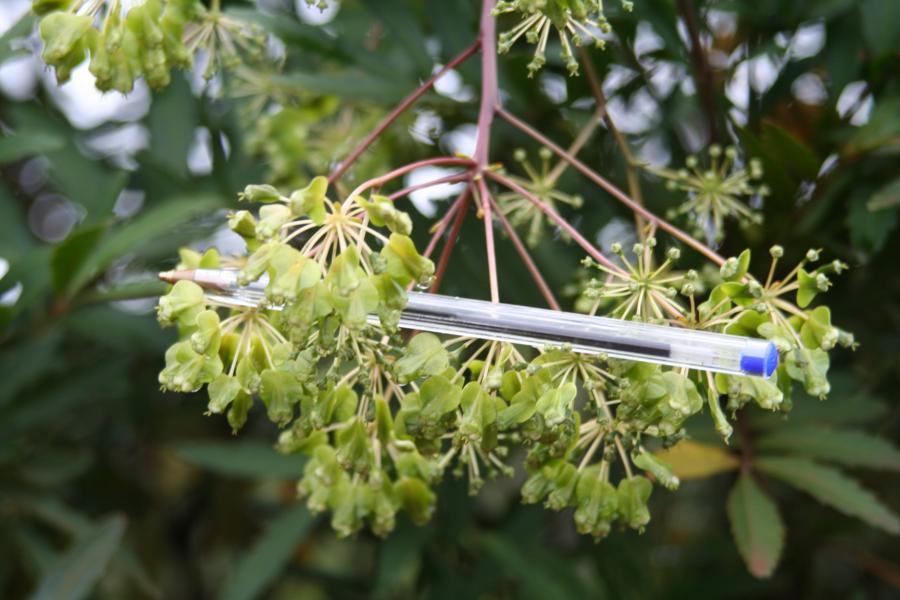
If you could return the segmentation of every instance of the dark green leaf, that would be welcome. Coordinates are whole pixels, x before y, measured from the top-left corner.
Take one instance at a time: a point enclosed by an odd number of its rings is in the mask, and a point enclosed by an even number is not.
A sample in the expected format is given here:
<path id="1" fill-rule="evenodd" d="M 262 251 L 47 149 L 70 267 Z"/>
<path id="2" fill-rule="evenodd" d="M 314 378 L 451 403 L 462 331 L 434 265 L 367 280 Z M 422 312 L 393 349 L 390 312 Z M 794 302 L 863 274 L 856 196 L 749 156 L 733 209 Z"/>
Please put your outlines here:
<path id="1" fill-rule="evenodd" d="M 808 459 L 780 457 L 761 457 L 756 459 L 754 464 L 758 469 L 808 493 L 824 504 L 828 505 L 848 515 L 853 516 L 893 534 L 900 534 L 900 521 L 893 511 L 885 505 L 869 491 L 860 486 L 857 482 L 847 477 L 837 469 L 820 465 Z"/>
<path id="2" fill-rule="evenodd" d="M 306 458 L 298 455 L 283 455 L 277 452 L 269 445 L 257 442 L 228 440 L 224 442 L 204 441 L 186 442 L 177 445 L 176 450 L 182 458 L 196 465 L 226 476 L 251 477 L 268 477 L 290 479 L 301 477 Z"/>
<path id="3" fill-rule="evenodd" d="M 289 561 L 295 549 L 303 540 L 315 521 L 303 504 L 296 504 L 271 521 L 264 532 L 238 561 L 231 571 L 218 597 L 222 600 L 247 600 L 260 597 L 265 590 L 276 578 Z"/>
<path id="4" fill-rule="evenodd" d="M 727 510 L 735 542 L 749 570 L 754 576 L 762 578 L 770 577 L 778 564 L 784 544 L 784 527 L 776 505 L 759 487 L 750 474 L 742 473 L 728 497 Z"/>
<path id="5" fill-rule="evenodd" d="M 8 163 L 17 161 L 32 155 L 45 153 L 63 148 L 65 144 L 65 139 L 59 135 L 41 132 L 10 135 L 0 138 L 0 163 Z"/>
<path id="6" fill-rule="evenodd" d="M 110 230 L 107 234 L 96 246 L 90 256 L 81 262 L 70 276 L 63 290 L 67 297 L 71 297 L 104 269 L 127 253 L 139 250 L 143 245 L 154 241 L 201 214 L 211 211 L 221 205 L 221 200 L 214 196 L 201 196 L 174 200 L 154 207 L 128 223 Z"/>
<path id="7" fill-rule="evenodd" d="M 900 3 L 895 0 L 862 0 L 859 5 L 862 16 L 862 30 L 865 41 L 873 53 L 879 57 L 889 54 L 900 46 L 900 29 L 897 25 L 900 21 Z"/>
<path id="8" fill-rule="evenodd" d="M 326 94 L 336 95 L 346 100 L 360 102 L 391 103 L 399 101 L 416 87 L 414 83 L 407 83 L 401 80 L 376 77 L 361 73 L 340 72 L 331 74 L 326 74 L 296 71 L 292 71 L 284 75 L 272 78 L 278 83 L 290 86 L 295 86 L 299 89 Z"/>
<path id="9" fill-rule="evenodd" d="M 787 426 L 771 432 L 760 438 L 757 443 L 757 448 L 762 451 L 780 451 L 794 453 L 805 457 L 833 462 L 848 466 L 864 467 L 900 471 L 900 451 L 888 441 L 864 432 L 808 426 Z"/>
<path id="10" fill-rule="evenodd" d="M 53 564 L 32 598 L 36 600 L 74 600 L 86 597 L 104 573 L 107 565 L 114 554 L 120 543 L 126 527 L 124 518 L 120 516 L 112 516 L 102 522 L 85 535 L 77 538 L 72 547 Z"/>

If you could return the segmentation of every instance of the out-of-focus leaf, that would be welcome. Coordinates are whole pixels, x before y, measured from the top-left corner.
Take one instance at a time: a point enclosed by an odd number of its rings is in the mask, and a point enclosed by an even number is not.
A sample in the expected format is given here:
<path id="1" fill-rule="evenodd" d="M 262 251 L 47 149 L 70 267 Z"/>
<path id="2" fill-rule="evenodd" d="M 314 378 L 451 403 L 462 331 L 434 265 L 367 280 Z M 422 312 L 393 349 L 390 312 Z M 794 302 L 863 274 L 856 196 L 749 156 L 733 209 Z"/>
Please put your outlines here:
<path id="1" fill-rule="evenodd" d="M 854 480 L 847 477 L 839 470 L 821 465 L 807 459 L 782 457 L 760 457 L 753 462 L 758 469 L 808 493 L 824 504 L 828 505 L 848 515 L 856 517 L 872 525 L 894 534 L 900 534 L 900 520 L 894 513 L 869 491 L 862 487 Z"/>
<path id="2" fill-rule="evenodd" d="M 95 247 L 92 253 L 75 268 L 62 290 L 66 297 L 71 297 L 105 268 L 128 252 L 134 252 L 146 244 L 154 241 L 201 214 L 221 206 L 221 200 L 215 196 L 201 196 L 175 200 L 153 207 L 130 222 L 119 227 L 112 228 Z"/>
<path id="3" fill-rule="evenodd" d="M 89 258 L 107 230 L 107 224 L 96 224 L 80 228 L 72 233 L 68 238 L 54 248 L 51 264 L 53 287 L 59 293 L 65 290 L 80 267 Z"/>
<path id="4" fill-rule="evenodd" d="M 900 47 L 900 30 L 897 26 L 900 21 L 900 4 L 895 0 L 863 0 L 858 4 L 862 15 L 862 33 L 867 45 L 874 54 L 879 57 L 889 54 Z"/>
<path id="5" fill-rule="evenodd" d="M 421 560 L 423 548 L 427 540 L 429 529 L 414 526 L 407 521 L 399 522 L 396 529 L 380 546 L 375 585 L 374 596 L 378 598 L 394 598 L 414 592 L 414 585 L 421 566 Z"/>
<path id="6" fill-rule="evenodd" d="M 265 531 L 254 543 L 247 553 L 241 556 L 237 564 L 231 571 L 218 597 L 222 600 L 247 600 L 259 597 L 288 563 L 295 549 L 303 540 L 315 521 L 303 504 L 299 503 L 283 512 L 268 525 Z"/>
<path id="7" fill-rule="evenodd" d="M 301 476 L 306 459 L 299 455 L 283 455 L 274 450 L 270 445 L 249 441 L 229 441 L 223 442 L 201 441 L 179 443 L 175 450 L 184 459 L 196 465 L 224 475 L 244 477 L 268 477 L 290 479 Z"/>
<path id="8" fill-rule="evenodd" d="M 424 76 L 429 75 L 433 64 L 429 55 L 422 30 L 417 24 L 417 20 L 410 12 L 408 3 L 405 5 L 397 0 L 364 0 L 363 4 L 383 23 L 390 34 L 390 38 L 402 46 L 408 59 L 414 62 L 419 75 Z"/>
<path id="9" fill-rule="evenodd" d="M 778 564 L 784 543 L 784 527 L 776 505 L 758 486 L 749 473 L 742 473 L 728 497 L 727 510 L 735 543 L 749 570 L 755 576 L 761 578 L 770 577 Z"/>
<path id="10" fill-rule="evenodd" d="M 900 145 L 900 97 L 888 97 L 878 103 L 873 110 L 867 123 L 858 129 L 849 139 L 844 150 L 844 154 L 860 154 L 888 146 L 895 146 Z"/>
<path id="11" fill-rule="evenodd" d="M 9 261 L 13 261 L 26 251 L 32 243 L 21 209 L 13 199 L 5 185 L 0 185 L 0 256 Z"/>
<path id="12" fill-rule="evenodd" d="M 849 210 L 847 214 L 846 221 L 850 231 L 851 240 L 855 246 L 873 253 L 878 252 L 884 245 L 891 233 L 897 227 L 897 207 L 886 210 L 873 211 L 869 209 L 866 198 L 858 197 L 849 203 Z"/>
<path id="13" fill-rule="evenodd" d="M 896 178 L 882 187 L 871 197 L 866 206 L 869 211 L 873 212 L 899 206 L 900 204 L 900 178 Z"/>
<path id="14" fill-rule="evenodd" d="M 109 305 L 84 307 L 71 312 L 63 321 L 67 330 L 82 340 L 86 340 L 112 348 L 119 348 L 123 350 L 141 350 L 149 353 L 162 352 L 173 342 L 171 332 L 160 328 L 156 320 L 148 316 L 143 317 L 118 310 Z"/>
<path id="15" fill-rule="evenodd" d="M 741 462 L 737 457 L 720 446 L 684 440 L 670 448 L 653 453 L 670 466 L 673 473 L 681 480 L 700 479 L 731 471 L 737 468 Z"/>
<path id="16" fill-rule="evenodd" d="M 362 102 L 389 103 L 397 102 L 417 86 L 413 83 L 407 83 L 403 80 L 375 77 L 361 73 L 340 72 L 328 74 L 294 71 L 273 78 L 277 83 L 323 94 L 331 94 L 352 101 Z"/>
<path id="17" fill-rule="evenodd" d="M 106 519 L 85 535 L 77 539 L 70 549 L 53 564 L 32 598 L 36 600 L 75 600 L 87 596 L 104 573 L 107 565 L 121 542 L 126 526 L 124 517 L 113 516 Z"/>
<path id="18" fill-rule="evenodd" d="M 0 163 L 7 163 L 16 161 L 32 155 L 45 153 L 63 148 L 65 144 L 65 139 L 59 135 L 42 132 L 10 135 L 0 138 Z"/>
<path id="19" fill-rule="evenodd" d="M 527 554 L 524 547 L 501 535 L 484 533 L 477 536 L 476 544 L 485 557 L 495 562 L 517 585 L 517 591 L 520 597 L 529 598 L 553 599 L 580 598 L 584 594 L 578 589 L 577 580 L 573 574 L 558 570 L 537 556 Z M 538 551 L 537 546 L 533 550 Z"/>
<path id="20" fill-rule="evenodd" d="M 0 371 L 3 375 L 0 379 L 0 407 L 5 404 L 21 389 L 49 370 L 56 366 L 54 361 L 60 341 L 59 332 L 53 332 L 47 335 L 32 338 L 13 347 L 6 347 L 0 355 Z"/>
<path id="21" fill-rule="evenodd" d="M 172 175 L 183 177 L 187 174 L 187 159 L 199 122 L 199 117 L 196 111 L 196 103 L 186 79 L 182 77 L 176 77 L 168 87 L 156 95 L 147 118 L 148 128 L 152 133 L 147 153 L 156 164 Z"/>
<path id="22" fill-rule="evenodd" d="M 805 426 L 787 426 L 769 433 L 759 438 L 756 443 L 756 448 L 761 451 L 781 451 L 800 455 L 805 457 L 833 462 L 849 466 L 877 468 L 896 471 L 900 470 L 900 451 L 888 441 L 861 431 L 844 430 Z"/>
<path id="23" fill-rule="evenodd" d="M 0 37 L 0 64 L 13 57 L 18 54 L 26 52 L 26 50 L 13 49 L 11 42 L 27 35 L 32 29 L 35 23 L 36 17 L 31 11 L 27 11 L 21 18 Z"/>

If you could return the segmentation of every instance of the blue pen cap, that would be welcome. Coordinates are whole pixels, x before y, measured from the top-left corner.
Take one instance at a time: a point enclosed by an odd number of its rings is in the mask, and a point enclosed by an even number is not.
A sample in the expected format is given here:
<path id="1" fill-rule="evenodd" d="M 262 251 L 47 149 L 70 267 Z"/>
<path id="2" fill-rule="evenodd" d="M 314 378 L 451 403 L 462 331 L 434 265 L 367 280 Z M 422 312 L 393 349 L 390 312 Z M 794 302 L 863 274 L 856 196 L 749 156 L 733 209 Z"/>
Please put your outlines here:
<path id="1" fill-rule="evenodd" d="M 778 366 L 779 358 L 777 349 L 774 343 L 770 342 L 760 348 L 749 348 L 742 351 L 740 358 L 740 369 L 749 375 L 760 376 L 768 378 L 772 375 Z"/>

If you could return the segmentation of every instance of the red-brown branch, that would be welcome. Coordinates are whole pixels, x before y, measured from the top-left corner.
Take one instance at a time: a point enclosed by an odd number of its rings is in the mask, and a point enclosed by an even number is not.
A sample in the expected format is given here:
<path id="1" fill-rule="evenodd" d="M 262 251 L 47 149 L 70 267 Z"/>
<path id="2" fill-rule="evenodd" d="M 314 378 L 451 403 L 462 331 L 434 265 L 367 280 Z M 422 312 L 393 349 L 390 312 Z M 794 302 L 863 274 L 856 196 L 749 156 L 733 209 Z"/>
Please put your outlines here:
<path id="1" fill-rule="evenodd" d="M 461 227 L 467 211 L 471 195 L 471 189 L 468 185 L 461 197 L 461 203 L 457 211 L 452 227 L 442 251 L 436 268 L 435 277 L 431 287 L 429 291 L 433 293 L 437 292 L 440 286 L 448 264 L 450 256 L 455 245 L 460 232 Z"/>
<path id="2" fill-rule="evenodd" d="M 723 257 L 685 232 L 657 216 L 636 202 L 610 182 L 542 134 L 500 106 L 496 106 L 496 110 L 499 115 L 512 125 L 516 127 L 566 160 L 584 175 L 634 212 L 660 228 L 719 265 L 726 261 Z"/>
<path id="3" fill-rule="evenodd" d="M 544 279 L 525 246 L 512 226 L 494 199 L 490 198 L 491 203 L 497 216 L 527 269 L 550 307 L 555 310 L 562 310 L 556 299 L 552 291 Z"/>
<path id="4" fill-rule="evenodd" d="M 439 78 L 466 60 L 477 51 L 481 43 L 480 38 L 429 78 L 395 107 L 349 154 L 335 169 L 328 177 L 329 183 L 332 184 L 340 178 L 371 144 L 375 142 L 394 121 L 431 88 Z"/>
<path id="5" fill-rule="evenodd" d="M 436 247 L 438 242 L 446 230 L 457 211 L 463 203 L 466 197 L 470 192 L 469 186 L 466 186 L 462 192 L 444 214 L 438 224 L 423 254 L 424 257 L 429 258 Z"/>
<path id="6" fill-rule="evenodd" d="M 391 200 L 394 201 L 418 190 L 427 188 L 447 183 L 453 183 L 462 181 L 471 177 L 471 173 L 467 170 L 462 172 L 456 173 L 429 181 L 409 186 L 391 194 L 387 197 Z"/>

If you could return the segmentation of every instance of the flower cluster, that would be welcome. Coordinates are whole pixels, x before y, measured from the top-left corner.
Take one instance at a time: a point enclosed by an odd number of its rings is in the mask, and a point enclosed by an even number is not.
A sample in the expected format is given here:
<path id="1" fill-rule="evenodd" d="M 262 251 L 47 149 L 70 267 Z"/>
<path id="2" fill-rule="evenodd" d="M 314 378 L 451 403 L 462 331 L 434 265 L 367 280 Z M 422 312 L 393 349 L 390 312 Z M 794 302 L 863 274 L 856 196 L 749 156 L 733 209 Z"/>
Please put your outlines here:
<path id="1" fill-rule="evenodd" d="M 727 218 L 737 219 L 741 224 L 761 224 L 762 216 L 748 205 L 748 199 L 765 197 L 769 193 L 767 186 L 758 183 L 763 175 L 761 163 L 757 159 L 750 160 L 748 168 L 737 162 L 738 151 L 733 147 L 722 148 L 715 144 L 710 147 L 708 164 L 702 166 L 697 157 L 692 156 L 687 159 L 685 169 L 675 171 L 667 169 L 649 169 L 666 180 L 669 190 L 686 192 L 688 199 L 676 208 L 669 211 L 667 218 L 674 219 L 688 214 L 696 237 L 705 237 L 718 242 L 724 237 L 724 223 Z"/>
<path id="2" fill-rule="evenodd" d="M 663 263 L 655 267 L 653 237 L 634 247 L 634 260 L 615 246 L 624 268 L 587 262 L 589 268 L 600 268 L 606 280 L 591 282 L 592 313 L 601 307 L 619 317 L 768 338 L 777 343 L 785 358 L 774 380 L 725 376 L 575 353 L 565 345 L 535 350 L 462 336 L 445 340 L 426 332 L 407 338 L 397 328 L 411 286 L 429 284 L 435 266 L 418 253 L 410 237 L 412 220 L 383 195 L 364 197 L 365 183 L 341 203 L 327 199 L 327 180 L 321 176 L 287 196 L 271 185 L 248 185 L 241 198 L 261 205 L 257 211 L 239 210 L 229 216 L 229 227 L 246 241 L 249 255 L 225 260 L 215 252 L 183 252 L 181 268 L 233 268 L 241 285 L 256 285 L 242 308 L 188 280 L 180 281 L 158 303 L 160 322 L 177 326 L 181 338 L 168 350 L 160 381 L 165 389 L 187 393 L 207 386 L 209 413 L 223 414 L 236 432 L 256 405 L 280 429 L 277 449 L 309 457 L 296 489 L 314 512 L 330 511 L 333 528 L 343 536 L 367 526 L 380 536 L 392 531 L 399 510 L 419 524 L 429 520 L 437 506 L 434 486 L 448 472 L 467 479 L 471 493 L 476 493 L 486 478 L 512 474 L 511 447 L 524 447 L 527 478 L 522 488 L 522 500 L 560 510 L 571 507 L 577 530 L 602 540 L 616 524 L 641 531 L 651 519 L 647 504 L 655 482 L 673 490 L 680 482 L 653 451 L 682 439 L 686 420 L 708 407 L 718 430 L 727 438 L 731 428 L 724 412 L 752 401 L 769 410 L 786 409 L 793 379 L 813 394 L 827 393 L 827 350 L 853 339 L 831 325 L 827 307 L 807 308 L 814 297 L 830 286 L 829 274 L 846 268 L 839 262 L 808 270 L 819 254 L 813 251 L 784 278 L 774 280 L 781 248 L 774 248 L 769 277 L 761 284 L 749 274 L 749 252 L 725 262 L 707 299 L 697 304 L 700 275 L 672 271 L 680 253 L 670 248 Z"/>
<path id="3" fill-rule="evenodd" d="M 240 62 L 240 53 L 258 56 L 265 47 L 266 35 L 261 29 L 224 15 L 215 1 L 209 10 L 198 0 L 144 0 L 126 10 L 120 0 L 33 0 L 33 11 L 41 16 L 40 33 L 44 46 L 42 57 L 47 64 L 55 68 L 58 82 L 63 83 L 69 79 L 72 70 L 89 57 L 89 69 L 96 79 L 96 86 L 103 91 L 131 92 L 136 80 L 143 77 L 151 87 L 158 88 L 168 86 L 173 68 L 190 68 L 195 51 L 204 50 L 208 57 L 207 77 L 211 76 L 219 65 L 233 65 Z"/>
<path id="4" fill-rule="evenodd" d="M 604 43 L 599 36 L 600 32 L 608 33 L 611 29 L 604 15 L 602 0 L 500 0 L 492 11 L 494 15 L 517 13 L 521 19 L 519 23 L 511 29 L 498 35 L 498 53 L 507 53 L 514 43 L 523 36 L 531 44 L 536 46 L 534 57 L 528 66 L 529 76 L 533 76 L 546 64 L 546 50 L 552 27 L 556 30 L 561 46 L 561 56 L 566 63 L 566 67 L 571 76 L 578 73 L 578 63 L 573 53 L 572 47 L 579 47 L 587 40 L 594 39 L 598 47 L 603 47 Z M 632 9 L 633 3 L 627 0 L 622 0 L 622 6 L 627 12 Z"/>
<path id="5" fill-rule="evenodd" d="M 521 149 L 515 150 L 514 159 L 520 163 L 528 178 L 524 178 L 513 175 L 508 176 L 553 210 L 558 211 L 558 204 L 565 204 L 575 208 L 580 208 L 584 200 L 579 196 L 566 193 L 555 187 L 562 170 L 558 167 L 551 169 L 550 164 L 552 153 L 548 148 L 542 148 L 539 153 L 541 163 L 538 169 L 528 160 L 527 153 Z M 511 191 L 497 195 L 497 202 L 514 227 L 527 227 L 526 242 L 531 246 L 537 246 L 541 239 L 546 219 L 545 213 L 529 199 L 516 192 Z"/>

